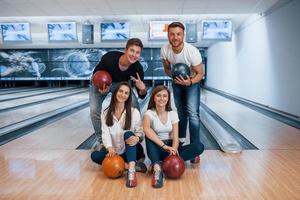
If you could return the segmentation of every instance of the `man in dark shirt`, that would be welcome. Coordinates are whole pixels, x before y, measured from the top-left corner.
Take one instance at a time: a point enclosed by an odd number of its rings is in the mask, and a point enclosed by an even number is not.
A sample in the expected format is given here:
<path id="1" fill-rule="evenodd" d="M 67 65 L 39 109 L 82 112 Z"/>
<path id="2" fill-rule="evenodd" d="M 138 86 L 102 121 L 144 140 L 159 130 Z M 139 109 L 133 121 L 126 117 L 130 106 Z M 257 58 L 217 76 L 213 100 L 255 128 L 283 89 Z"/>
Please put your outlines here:
<path id="1" fill-rule="evenodd" d="M 124 53 L 117 51 L 112 51 L 107 53 L 102 57 L 100 63 L 94 68 L 93 74 L 100 70 L 106 71 L 111 75 L 112 79 L 112 85 L 108 86 L 107 85 L 102 88 L 97 88 L 91 83 L 89 95 L 90 103 L 90 113 L 91 119 L 95 132 L 96 136 L 96 140 L 92 148 L 93 149 L 97 149 L 101 148 L 102 144 L 101 127 L 101 116 L 102 104 L 104 100 L 108 93 L 113 91 L 117 83 L 124 81 L 128 81 L 132 80 L 135 87 L 136 87 L 139 97 L 143 99 L 147 95 L 147 90 L 145 85 L 143 81 L 144 77 L 143 67 L 141 65 L 138 60 L 139 60 L 143 46 L 141 40 L 137 38 L 132 38 L 127 41 Z"/>

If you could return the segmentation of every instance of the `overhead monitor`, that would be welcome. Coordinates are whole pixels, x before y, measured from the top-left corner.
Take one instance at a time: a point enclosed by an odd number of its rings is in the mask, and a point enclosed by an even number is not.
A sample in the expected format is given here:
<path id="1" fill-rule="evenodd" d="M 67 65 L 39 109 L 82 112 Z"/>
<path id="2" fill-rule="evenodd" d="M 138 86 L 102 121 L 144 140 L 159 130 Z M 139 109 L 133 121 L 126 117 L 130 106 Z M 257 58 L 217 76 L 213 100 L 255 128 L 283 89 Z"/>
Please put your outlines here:
<path id="1" fill-rule="evenodd" d="M 150 21 L 149 26 L 149 40 L 166 40 L 168 39 L 167 35 L 168 31 L 168 25 L 173 22 L 169 21 Z"/>
<path id="2" fill-rule="evenodd" d="M 230 41 L 232 37 L 232 22 L 231 20 L 223 19 L 222 20 L 218 19 L 216 20 L 203 20 L 202 23 L 202 39 L 205 40 L 223 40 Z"/>
<path id="3" fill-rule="evenodd" d="M 48 38 L 49 42 L 73 42 L 77 41 L 77 37 L 76 22 L 52 22 L 48 23 Z"/>
<path id="4" fill-rule="evenodd" d="M 4 43 L 9 42 L 31 42 L 30 23 L 24 22 L 26 23 L 13 22 L 15 23 L 1 23 L 2 37 Z"/>
<path id="5" fill-rule="evenodd" d="M 101 34 L 101 41 L 124 41 L 128 40 L 130 35 L 129 24 L 128 22 L 104 22 L 100 24 Z"/>

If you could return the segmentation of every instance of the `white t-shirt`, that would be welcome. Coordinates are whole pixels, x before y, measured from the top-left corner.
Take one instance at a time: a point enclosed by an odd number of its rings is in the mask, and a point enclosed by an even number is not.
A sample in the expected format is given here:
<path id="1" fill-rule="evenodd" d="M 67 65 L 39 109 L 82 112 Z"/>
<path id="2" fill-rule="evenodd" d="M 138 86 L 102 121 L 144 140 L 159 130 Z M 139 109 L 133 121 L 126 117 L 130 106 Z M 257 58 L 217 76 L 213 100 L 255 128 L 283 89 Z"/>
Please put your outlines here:
<path id="1" fill-rule="evenodd" d="M 173 52 L 171 45 L 168 43 L 164 45 L 161 49 L 160 54 L 161 59 L 169 61 L 171 65 L 173 65 L 177 63 L 184 63 L 191 67 L 191 66 L 195 66 L 201 64 L 202 62 L 202 58 L 200 53 L 198 49 L 190 44 L 185 42 L 184 41 L 184 46 L 181 52 L 177 54 Z M 195 74 L 192 72 L 191 76 L 193 76 Z"/>
<path id="2" fill-rule="evenodd" d="M 155 110 L 148 110 L 144 113 L 150 118 L 151 123 L 151 127 L 156 133 L 161 140 L 173 139 L 172 138 L 171 132 L 172 130 L 172 125 L 178 122 L 179 122 L 179 120 L 178 115 L 176 111 L 169 111 L 168 114 L 168 118 L 166 123 L 164 124 L 161 122 Z"/>
<path id="3" fill-rule="evenodd" d="M 113 126 L 109 127 L 108 125 L 107 127 L 106 120 L 107 110 L 106 110 L 101 114 L 102 130 L 102 135 L 103 143 L 106 148 L 109 147 L 114 147 L 115 151 L 119 154 L 121 154 L 125 152 L 124 132 L 128 130 L 123 130 L 123 128 L 125 124 L 126 111 L 124 111 L 119 121 L 114 115 L 113 120 Z M 132 108 L 132 120 L 130 129 L 128 129 L 137 135 L 142 136 L 143 136 L 143 130 L 141 121 L 141 117 L 140 113 L 136 108 Z"/>

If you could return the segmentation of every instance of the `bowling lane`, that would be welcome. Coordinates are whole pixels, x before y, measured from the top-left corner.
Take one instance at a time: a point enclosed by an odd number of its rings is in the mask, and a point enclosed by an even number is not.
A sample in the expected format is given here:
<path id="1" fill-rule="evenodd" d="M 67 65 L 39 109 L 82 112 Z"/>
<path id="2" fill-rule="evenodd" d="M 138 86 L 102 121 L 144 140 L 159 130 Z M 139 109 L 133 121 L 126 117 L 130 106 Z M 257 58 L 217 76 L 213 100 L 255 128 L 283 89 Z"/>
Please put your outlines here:
<path id="1" fill-rule="evenodd" d="M 206 150 L 213 150 L 217 149 L 220 150 L 220 148 L 216 141 L 211 134 L 205 127 L 200 120 L 200 141 L 203 143 Z M 173 110 L 177 110 L 176 106 L 175 105 L 174 98 L 174 94 L 172 88 L 169 88 L 171 93 L 171 106 Z M 190 142 L 190 138 L 189 127 L 187 127 L 187 134 L 185 144 L 189 144 Z M 145 107 L 149 106 L 148 105 L 148 102 L 147 102 Z M 150 101 L 150 96 L 149 99 Z"/>
<path id="2" fill-rule="evenodd" d="M 17 106 L 18 106 L 29 103 L 37 102 L 43 100 L 54 98 L 64 95 L 70 95 L 70 94 L 82 91 L 86 91 L 89 89 L 85 88 L 74 88 L 74 89 L 63 91 L 65 92 L 51 93 L 43 95 L 34 96 L 18 99 L 13 100 L 9 101 L 2 102 L 0 105 L 0 110 L 2 109 L 11 108 Z"/>
<path id="3" fill-rule="evenodd" d="M 28 86 L 29 87 L 5 87 L 1 88 L 0 86 L 0 94 L 3 92 L 12 91 L 16 91 L 30 89 L 34 88 L 36 87 L 32 87 Z"/>
<path id="4" fill-rule="evenodd" d="M 238 103 L 206 90 L 202 90 L 201 97 L 201 101 L 204 103 L 212 110 L 231 126 L 239 132 L 253 144 L 260 149 L 300 149 L 300 130 L 273 119 L 251 109 Z"/>
<path id="5" fill-rule="evenodd" d="M 20 98 L 25 97 L 29 95 L 38 95 L 48 92 L 59 92 L 64 91 L 70 89 L 74 89 L 71 87 L 66 87 L 64 88 L 46 88 L 43 90 L 27 91 L 22 92 L 18 93 L 12 94 L 1 95 L 0 97 L 0 101 L 3 101 L 7 99 L 16 98 Z"/>
<path id="6" fill-rule="evenodd" d="M 60 99 L 58 99 L 53 101 L 22 108 L 17 110 L 13 110 L 8 112 L 4 112 L 0 113 L 0 117 L 1 119 L 0 124 L 0 128 L 2 128 L 5 126 L 24 120 L 28 119 L 37 115 L 51 111 L 78 102 L 86 100 L 88 100 L 88 92 L 85 92 L 80 94 Z"/>
<path id="7" fill-rule="evenodd" d="M 38 87 L 34 87 L 36 88 L 30 87 L 26 87 L 28 88 L 21 88 L 23 89 L 17 88 L 10 88 L 5 91 L 2 91 L 2 88 L 0 91 L 0 95 L 11 94 L 18 93 L 26 91 L 29 91 L 42 90 L 46 88 Z"/>
<path id="8" fill-rule="evenodd" d="M 90 136 L 94 132 L 93 129 L 89 114 L 90 114 L 89 107 L 81 110 L 57 121 L 46 126 L 36 130 L 26 135 L 1 146 L 0 149 L 49 149 L 53 150 L 66 149 L 74 149 Z"/>

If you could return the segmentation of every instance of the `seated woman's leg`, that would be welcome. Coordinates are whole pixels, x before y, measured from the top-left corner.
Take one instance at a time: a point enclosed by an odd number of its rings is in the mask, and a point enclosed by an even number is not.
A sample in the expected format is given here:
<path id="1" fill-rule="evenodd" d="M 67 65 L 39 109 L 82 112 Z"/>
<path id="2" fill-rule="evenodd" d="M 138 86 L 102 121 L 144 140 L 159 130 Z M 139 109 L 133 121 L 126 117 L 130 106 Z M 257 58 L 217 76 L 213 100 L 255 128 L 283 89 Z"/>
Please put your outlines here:
<path id="1" fill-rule="evenodd" d="M 146 137 L 145 139 L 146 143 L 147 154 L 148 156 L 151 161 L 152 165 L 157 164 L 161 161 L 160 158 L 161 157 L 160 154 L 162 153 L 163 149 L 159 146 L 156 144 L 151 140 Z"/>
<path id="2" fill-rule="evenodd" d="M 130 146 L 126 144 L 125 147 L 126 148 L 124 153 L 121 155 L 124 160 L 129 164 L 128 167 L 131 168 L 135 167 L 135 170 L 139 172 L 146 172 L 147 170 L 147 168 L 145 164 L 141 161 L 142 162 L 135 162 L 141 159 L 142 160 L 146 157 L 145 156 L 143 148 L 141 144 L 139 143 L 138 143 L 134 146 Z M 127 131 L 124 135 L 124 140 L 126 140 L 132 136 L 134 135 L 134 133 L 130 131 Z"/>
<path id="3" fill-rule="evenodd" d="M 128 163 L 128 169 L 126 185 L 128 187 L 136 187 L 137 185 L 137 181 L 135 168 L 136 156 L 137 149 L 136 146 L 138 145 L 131 146 L 126 143 L 126 140 L 130 138 L 130 137 L 135 135 L 134 134 L 132 131 L 127 131 L 124 133 L 125 149 L 126 159 Z"/>
<path id="4" fill-rule="evenodd" d="M 129 145 L 125 142 L 125 146 L 126 160 L 129 164 L 129 162 L 134 162 L 136 161 L 137 149 L 136 145 L 132 146 Z M 131 131 L 126 131 L 124 134 L 124 141 L 126 141 L 126 140 L 132 136 L 134 136 L 134 133 Z"/>
<path id="5" fill-rule="evenodd" d="M 92 161 L 96 163 L 101 165 L 103 161 L 104 160 L 107 153 L 108 153 L 106 149 L 104 148 L 103 148 L 99 151 L 95 151 L 91 153 L 91 157 Z"/>
<path id="6" fill-rule="evenodd" d="M 136 157 L 137 161 L 142 160 L 142 162 L 145 158 L 145 155 L 143 146 L 139 143 L 137 143 L 136 148 Z"/>
<path id="7" fill-rule="evenodd" d="M 204 149 L 204 145 L 200 142 L 194 142 L 188 145 L 180 146 L 178 150 L 180 155 L 184 161 L 191 160 L 195 158 L 197 156 L 203 153 Z"/>
<path id="8" fill-rule="evenodd" d="M 151 140 L 146 137 L 146 144 L 148 157 L 149 157 L 153 166 L 153 173 L 151 183 L 153 187 L 157 188 L 161 188 L 163 185 L 163 173 L 160 165 L 160 161 L 161 161 L 166 157 L 167 157 L 169 153 L 165 151 L 158 145 Z M 166 141 L 163 142 L 166 143 Z M 168 143 L 167 145 L 169 145 Z"/>
<path id="9" fill-rule="evenodd" d="M 146 173 L 147 171 L 147 166 L 142 162 L 145 160 L 145 156 L 143 146 L 139 143 L 137 143 L 136 148 L 136 156 L 137 162 L 136 160 L 135 168 L 137 172 L 141 172 Z"/>

